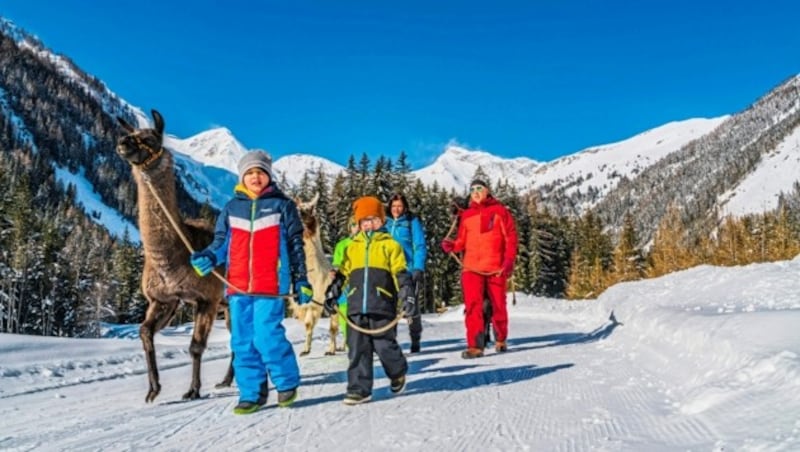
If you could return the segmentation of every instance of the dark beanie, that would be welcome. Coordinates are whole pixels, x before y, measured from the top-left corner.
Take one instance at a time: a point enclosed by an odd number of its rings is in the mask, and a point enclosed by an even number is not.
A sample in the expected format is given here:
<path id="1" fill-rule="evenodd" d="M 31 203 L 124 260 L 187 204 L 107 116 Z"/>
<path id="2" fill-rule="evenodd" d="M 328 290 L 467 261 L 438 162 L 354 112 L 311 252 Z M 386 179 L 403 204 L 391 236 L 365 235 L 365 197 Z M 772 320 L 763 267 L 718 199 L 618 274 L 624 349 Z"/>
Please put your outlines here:
<path id="1" fill-rule="evenodd" d="M 473 179 L 470 185 L 470 187 L 479 185 L 487 188 L 491 188 L 490 187 L 484 180 L 477 178 L 475 179 Z"/>
<path id="2" fill-rule="evenodd" d="M 240 160 L 238 164 L 239 182 L 243 184 L 243 179 L 246 172 L 254 168 L 259 168 L 269 175 L 271 181 L 273 180 L 273 176 L 271 170 L 272 157 L 264 151 L 260 150 L 255 150 L 246 153 Z"/>

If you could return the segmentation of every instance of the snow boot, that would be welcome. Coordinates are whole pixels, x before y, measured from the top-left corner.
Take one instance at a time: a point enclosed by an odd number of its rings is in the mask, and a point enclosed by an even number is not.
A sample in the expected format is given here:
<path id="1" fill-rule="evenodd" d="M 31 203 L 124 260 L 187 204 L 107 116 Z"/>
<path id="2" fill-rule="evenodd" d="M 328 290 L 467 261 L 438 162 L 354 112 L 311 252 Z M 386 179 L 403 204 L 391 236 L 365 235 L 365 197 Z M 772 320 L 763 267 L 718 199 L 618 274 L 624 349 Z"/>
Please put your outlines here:
<path id="1" fill-rule="evenodd" d="M 398 394 L 404 391 L 406 385 L 406 381 L 405 374 L 399 377 L 391 380 L 390 389 L 393 394 Z"/>
<path id="2" fill-rule="evenodd" d="M 278 391 L 278 403 L 279 407 L 287 407 L 291 405 L 296 399 L 298 394 L 297 388 L 295 388 L 285 391 Z"/>
<path id="3" fill-rule="evenodd" d="M 264 405 L 257 402 L 245 401 L 240 401 L 233 409 L 234 414 L 239 415 L 243 415 L 255 413 Z"/>
<path id="4" fill-rule="evenodd" d="M 371 395 L 367 395 L 365 396 L 360 394 L 354 393 L 347 393 L 344 399 L 343 403 L 347 405 L 356 405 L 368 402 L 371 398 Z"/>
<path id="5" fill-rule="evenodd" d="M 461 353 L 461 357 L 464 359 L 471 359 L 478 358 L 483 356 L 483 350 L 479 348 L 469 348 Z"/>

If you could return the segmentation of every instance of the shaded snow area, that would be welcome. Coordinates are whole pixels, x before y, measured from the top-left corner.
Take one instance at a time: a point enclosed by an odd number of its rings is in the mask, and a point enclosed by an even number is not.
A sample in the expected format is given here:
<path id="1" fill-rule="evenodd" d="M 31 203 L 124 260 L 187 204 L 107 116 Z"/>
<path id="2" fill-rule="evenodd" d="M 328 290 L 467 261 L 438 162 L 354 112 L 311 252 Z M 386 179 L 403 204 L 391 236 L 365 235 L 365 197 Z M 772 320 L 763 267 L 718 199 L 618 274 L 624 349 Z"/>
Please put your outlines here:
<path id="1" fill-rule="evenodd" d="M 163 391 L 152 405 L 144 402 L 148 382 L 136 327 L 109 326 L 105 339 L 62 339 L 0 334 L 0 450 L 228 450 L 355 451 L 359 450 L 634 451 L 767 451 L 800 450 L 800 260 L 732 268 L 700 267 L 656 279 L 616 285 L 596 300 L 574 302 L 517 295 L 514 306 L 509 295 L 510 351 L 467 361 L 459 357 L 465 347 L 462 310 L 456 307 L 441 315 L 424 315 L 423 352 L 409 356 L 410 370 L 406 392 L 394 397 L 377 360 L 373 401 L 357 407 L 342 404 L 346 386 L 346 355 L 324 356 L 327 318 L 317 326 L 311 355 L 299 359 L 303 380 L 299 398 L 291 408 L 277 408 L 273 391 L 267 406 L 253 415 L 238 416 L 231 413 L 239 395 L 236 388 L 214 389 L 225 373 L 228 357 L 228 335 L 221 322 L 214 328 L 203 366 L 203 399 L 185 402 L 180 397 L 189 387 L 190 362 L 187 350 L 192 325 L 166 329 L 156 337 Z M 284 324 L 297 351 L 302 347 L 302 324 L 289 318 Z M 402 323 L 398 334 L 404 350 L 409 346 L 407 327 Z"/>

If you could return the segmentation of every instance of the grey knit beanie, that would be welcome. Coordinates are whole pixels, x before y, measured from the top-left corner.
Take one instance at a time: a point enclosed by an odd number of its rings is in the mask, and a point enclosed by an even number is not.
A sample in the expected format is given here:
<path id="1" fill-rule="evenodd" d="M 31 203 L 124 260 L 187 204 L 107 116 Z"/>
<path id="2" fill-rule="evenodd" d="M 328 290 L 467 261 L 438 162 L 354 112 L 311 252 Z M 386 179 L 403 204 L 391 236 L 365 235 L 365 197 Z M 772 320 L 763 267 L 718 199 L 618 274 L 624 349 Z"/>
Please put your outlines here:
<path id="1" fill-rule="evenodd" d="M 238 164 L 239 180 L 243 184 L 243 178 L 246 172 L 253 168 L 259 168 L 266 172 L 269 176 L 271 182 L 273 179 L 273 175 L 271 169 L 272 158 L 269 154 L 261 150 L 252 150 L 254 151 L 247 152 L 240 160 Z"/>

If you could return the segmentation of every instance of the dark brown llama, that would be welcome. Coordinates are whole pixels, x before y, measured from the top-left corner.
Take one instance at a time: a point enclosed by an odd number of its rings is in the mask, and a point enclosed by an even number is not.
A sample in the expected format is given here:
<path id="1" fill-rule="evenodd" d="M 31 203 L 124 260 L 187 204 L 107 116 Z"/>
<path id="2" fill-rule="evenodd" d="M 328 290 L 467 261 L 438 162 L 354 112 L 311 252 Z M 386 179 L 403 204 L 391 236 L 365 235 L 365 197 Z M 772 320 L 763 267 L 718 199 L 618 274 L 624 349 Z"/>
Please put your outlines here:
<path id="1" fill-rule="evenodd" d="M 117 153 L 132 165 L 132 172 L 137 185 L 138 223 L 145 257 L 142 278 L 142 292 L 149 302 L 140 333 L 148 369 L 149 389 L 144 401 L 152 402 L 161 391 L 153 336 L 170 322 L 181 302 L 194 304 L 194 326 L 189 351 L 192 358 L 192 380 L 189 390 L 183 395 L 183 399 L 196 399 L 200 397 L 201 380 L 200 375 L 201 357 L 206 348 L 209 334 L 220 309 L 224 309 L 228 319 L 227 306 L 223 296 L 223 284 L 218 278 L 198 276 L 189 264 L 190 251 L 183 241 L 187 240 L 195 250 L 206 246 L 213 240 L 213 228 L 208 222 L 201 220 L 181 219 L 177 203 L 173 156 L 162 147 L 164 120 L 156 110 L 152 110 L 155 128 L 136 129 L 121 118 L 116 118 L 127 134 L 118 140 Z M 229 373 L 222 385 L 230 385 L 232 373 L 229 367 Z"/>

